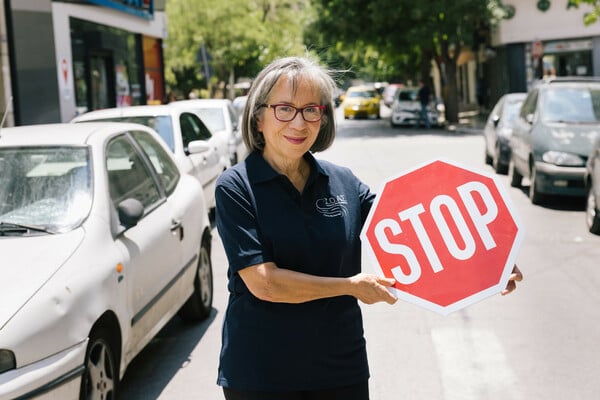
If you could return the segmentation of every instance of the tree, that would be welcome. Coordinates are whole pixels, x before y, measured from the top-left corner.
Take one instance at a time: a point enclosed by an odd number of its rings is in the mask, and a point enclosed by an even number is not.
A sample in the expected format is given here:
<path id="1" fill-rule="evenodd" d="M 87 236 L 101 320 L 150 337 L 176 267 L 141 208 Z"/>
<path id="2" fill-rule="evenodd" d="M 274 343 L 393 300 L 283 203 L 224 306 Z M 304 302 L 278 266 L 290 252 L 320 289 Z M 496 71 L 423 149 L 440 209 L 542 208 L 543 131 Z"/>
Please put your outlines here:
<path id="1" fill-rule="evenodd" d="M 495 11 L 501 10 L 501 3 L 497 0 L 382 0 L 367 2 L 356 0 L 312 0 L 319 18 L 311 28 L 319 30 L 324 41 L 349 44 L 359 42 L 376 50 L 386 60 L 407 63 L 403 66 L 420 72 L 415 80 L 420 78 L 429 79 L 432 59 L 439 65 L 442 76 L 442 93 L 446 106 L 446 117 L 451 122 L 458 122 L 458 91 L 456 79 L 457 67 L 456 62 L 463 46 L 469 46 L 473 39 L 474 30 L 493 21 Z"/>
<path id="2" fill-rule="evenodd" d="M 184 82 L 178 82 L 177 76 L 184 76 L 183 71 L 195 70 L 195 82 L 198 86 L 202 84 L 209 90 L 211 98 L 218 88 L 222 88 L 226 97 L 227 83 L 237 76 L 253 76 L 265 64 L 282 55 L 299 54 L 305 51 L 303 44 L 303 30 L 310 14 L 307 0 L 286 1 L 266 0 L 169 0 L 166 4 L 166 12 L 168 20 L 168 36 L 165 42 L 165 72 L 167 83 L 173 87 L 183 86 Z"/>
<path id="3" fill-rule="evenodd" d="M 600 16 L 600 0 L 569 0 L 567 5 L 567 9 L 573 7 L 578 8 L 580 4 L 584 3 L 592 6 L 592 10 L 584 15 L 584 22 L 585 26 L 593 24 L 597 22 Z"/>

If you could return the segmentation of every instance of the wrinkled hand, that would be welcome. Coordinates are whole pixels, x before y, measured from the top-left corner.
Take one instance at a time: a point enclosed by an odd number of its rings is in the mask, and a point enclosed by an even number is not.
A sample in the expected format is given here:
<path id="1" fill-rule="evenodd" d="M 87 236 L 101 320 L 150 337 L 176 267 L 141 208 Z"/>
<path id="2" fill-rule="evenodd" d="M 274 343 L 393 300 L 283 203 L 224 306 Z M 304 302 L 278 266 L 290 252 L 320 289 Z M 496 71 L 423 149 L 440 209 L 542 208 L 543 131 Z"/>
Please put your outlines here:
<path id="1" fill-rule="evenodd" d="M 501 293 L 503 296 L 509 294 L 515 290 L 516 288 L 516 282 L 518 282 L 522 281 L 523 277 L 523 276 L 517 265 L 515 265 L 511 274 L 509 278 L 509 280 L 506 287 Z"/>
<path id="2" fill-rule="evenodd" d="M 361 301 L 366 304 L 372 304 L 383 301 L 389 304 L 393 304 L 398 300 L 387 288 L 392 286 L 395 282 L 395 279 L 381 277 L 374 275 L 361 273 L 349 278 L 352 285 L 352 294 Z"/>

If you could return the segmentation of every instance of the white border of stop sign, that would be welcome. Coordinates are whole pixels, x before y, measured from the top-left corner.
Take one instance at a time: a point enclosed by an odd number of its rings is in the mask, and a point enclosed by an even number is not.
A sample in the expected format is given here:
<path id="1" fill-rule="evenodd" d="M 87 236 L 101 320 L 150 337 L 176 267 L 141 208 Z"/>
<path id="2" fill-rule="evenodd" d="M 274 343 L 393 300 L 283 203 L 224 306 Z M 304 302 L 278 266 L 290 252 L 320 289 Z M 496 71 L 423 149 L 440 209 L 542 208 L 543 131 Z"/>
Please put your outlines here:
<path id="1" fill-rule="evenodd" d="M 397 210 L 397 218 L 384 218 L 373 222 L 373 218 L 386 184 L 428 166 L 433 163 L 440 162 L 482 177 L 487 182 L 492 181 L 504 204 L 516 226 L 516 233 L 506 260 L 498 260 L 504 264 L 499 283 L 444 306 L 437 304 L 408 292 L 395 288 L 391 289 L 398 298 L 443 315 L 459 310 L 502 291 L 506 286 L 516 259 L 517 254 L 524 237 L 524 228 L 504 187 L 498 180 L 496 176 L 447 159 L 439 158 L 419 165 L 384 181 L 380 188 L 361 232 L 362 247 L 370 257 L 371 263 L 380 274 L 384 271 L 381 267 L 367 236 L 367 231 L 372 229 L 380 251 L 399 257 L 399 266 L 390 269 L 394 277 L 401 285 L 409 285 L 418 281 L 424 268 L 429 268 L 434 274 L 442 271 L 444 267 L 438 257 L 427 232 L 420 219 L 420 214 L 429 213 L 446 247 L 445 251 L 458 261 L 468 259 L 477 251 L 485 251 L 496 247 L 494 231 L 488 228 L 498 215 L 498 206 L 486 185 L 479 181 L 473 180 L 457 186 L 454 198 L 445 193 L 439 193 L 430 200 L 420 202 L 415 199 L 414 206 L 401 210 Z M 409 224 L 426 256 L 427 262 L 418 262 L 414 250 L 405 244 L 390 241 L 387 234 L 402 235 L 401 224 Z M 448 226 L 447 219 L 452 218 L 451 222 L 462 239 L 461 244 L 457 245 Z M 480 210 L 475 203 L 473 193 L 485 204 L 485 211 Z M 462 202 L 460 209 L 466 210 L 466 216 L 461 212 L 455 198 Z M 433 183 L 436 177 L 431 175 L 432 188 L 437 186 Z M 480 244 L 485 249 L 476 249 L 476 243 Z M 468 226 L 474 227 L 473 232 Z"/>

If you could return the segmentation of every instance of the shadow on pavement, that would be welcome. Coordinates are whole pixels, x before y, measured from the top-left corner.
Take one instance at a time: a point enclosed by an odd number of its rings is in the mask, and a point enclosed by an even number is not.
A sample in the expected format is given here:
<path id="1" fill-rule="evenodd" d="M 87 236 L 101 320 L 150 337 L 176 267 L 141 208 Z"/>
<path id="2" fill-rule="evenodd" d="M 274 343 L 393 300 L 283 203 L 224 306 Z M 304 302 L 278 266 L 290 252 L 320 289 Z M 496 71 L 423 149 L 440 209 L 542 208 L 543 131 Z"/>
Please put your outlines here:
<path id="1" fill-rule="evenodd" d="M 122 381 L 120 397 L 124 399 L 137 399 L 142 400 L 158 398 L 161 393 L 178 371 L 191 361 L 193 351 L 217 316 L 218 312 L 214 307 L 208 318 L 200 323 L 195 324 L 182 321 L 179 317 L 175 316 L 137 356 L 130 364 Z"/>

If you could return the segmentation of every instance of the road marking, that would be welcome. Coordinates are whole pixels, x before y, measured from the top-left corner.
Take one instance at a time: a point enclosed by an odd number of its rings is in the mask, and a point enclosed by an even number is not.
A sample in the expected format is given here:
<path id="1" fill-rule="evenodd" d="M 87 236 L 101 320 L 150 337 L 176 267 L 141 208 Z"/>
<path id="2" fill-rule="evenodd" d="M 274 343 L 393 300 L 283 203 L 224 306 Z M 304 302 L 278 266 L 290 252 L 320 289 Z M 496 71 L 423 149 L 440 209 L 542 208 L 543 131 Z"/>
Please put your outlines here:
<path id="1" fill-rule="evenodd" d="M 504 350 L 501 343 L 493 333 L 485 330 L 477 330 L 446 328 L 432 330 L 431 335 L 435 347 L 440 369 L 444 395 L 444 400 L 472 400 L 489 399 L 520 400 L 521 397 L 516 389 L 518 381 L 506 359 Z"/>

